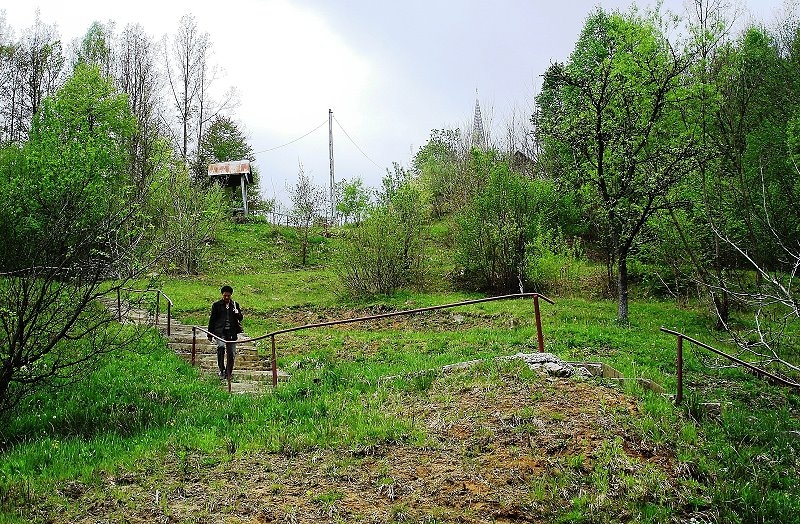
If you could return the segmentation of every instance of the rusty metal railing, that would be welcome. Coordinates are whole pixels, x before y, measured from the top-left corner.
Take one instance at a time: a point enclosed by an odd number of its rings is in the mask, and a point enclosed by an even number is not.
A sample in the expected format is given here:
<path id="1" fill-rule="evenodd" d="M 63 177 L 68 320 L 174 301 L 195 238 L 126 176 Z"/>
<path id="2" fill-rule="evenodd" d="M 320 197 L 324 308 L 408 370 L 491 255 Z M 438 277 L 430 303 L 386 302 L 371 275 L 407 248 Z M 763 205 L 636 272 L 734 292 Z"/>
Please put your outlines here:
<path id="1" fill-rule="evenodd" d="M 277 362 L 275 337 L 278 335 L 302 330 L 375 320 L 379 319 L 412 314 L 492 301 L 516 298 L 533 298 L 537 333 L 537 338 L 539 353 L 544 352 L 544 346 L 539 302 L 539 298 L 551 304 L 555 304 L 552 300 L 538 293 L 519 293 L 464 301 L 460 302 L 381 314 L 310 324 L 277 330 L 258 337 L 237 339 L 237 341 L 225 341 L 229 342 L 248 342 L 261 340 L 269 337 L 271 341 L 271 362 L 273 387 L 277 387 Z M 199 330 L 221 341 L 225 340 L 198 326 L 193 326 L 193 338 L 191 360 L 193 366 L 195 362 L 196 342 L 196 332 Z M 228 389 L 230 392 L 230 375 L 228 381 Z"/>
<path id="2" fill-rule="evenodd" d="M 800 390 L 800 384 L 792 382 L 760 368 L 752 364 L 735 357 L 697 340 L 673 330 L 661 327 L 660 331 L 673 335 L 677 337 L 677 390 L 675 404 L 680 404 L 683 399 L 683 339 L 714 353 L 740 365 L 752 371 L 758 376 L 765 376 L 786 386 Z"/>
<path id="3" fill-rule="evenodd" d="M 167 303 L 167 321 L 166 319 L 167 336 L 171 336 L 171 311 L 173 304 L 172 300 L 164 293 L 160 289 L 150 288 L 141 290 L 126 288 L 116 288 L 118 320 L 122 323 L 122 310 L 121 291 L 125 291 L 129 293 L 143 293 L 156 292 L 155 326 L 159 327 L 160 307 L 160 297 L 163 296 Z"/>

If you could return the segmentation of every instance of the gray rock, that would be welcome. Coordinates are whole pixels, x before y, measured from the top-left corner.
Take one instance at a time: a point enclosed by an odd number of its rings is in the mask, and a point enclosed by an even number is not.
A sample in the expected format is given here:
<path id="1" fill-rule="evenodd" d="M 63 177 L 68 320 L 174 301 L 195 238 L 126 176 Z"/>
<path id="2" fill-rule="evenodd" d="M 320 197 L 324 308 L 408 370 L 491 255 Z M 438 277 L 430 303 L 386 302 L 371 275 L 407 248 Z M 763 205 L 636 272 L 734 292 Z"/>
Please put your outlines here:
<path id="1" fill-rule="evenodd" d="M 503 357 L 505 359 L 521 359 L 533 370 L 537 370 L 552 376 L 562 377 L 579 376 L 588 376 L 589 374 L 587 370 L 581 367 L 576 367 L 563 361 L 556 356 L 550 353 L 519 353 L 514 355 Z"/>

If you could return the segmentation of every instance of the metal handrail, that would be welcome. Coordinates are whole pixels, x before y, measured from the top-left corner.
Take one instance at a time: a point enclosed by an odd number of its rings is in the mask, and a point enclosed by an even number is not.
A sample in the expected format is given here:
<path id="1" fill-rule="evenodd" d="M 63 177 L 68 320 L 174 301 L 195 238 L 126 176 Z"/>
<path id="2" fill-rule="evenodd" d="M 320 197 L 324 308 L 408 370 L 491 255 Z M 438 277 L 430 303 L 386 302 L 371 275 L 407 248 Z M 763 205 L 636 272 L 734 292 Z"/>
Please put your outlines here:
<path id="1" fill-rule="evenodd" d="M 273 387 L 277 387 L 277 365 L 275 336 L 281 334 L 303 330 L 344 324 L 418 313 L 460 306 L 506 299 L 532 297 L 534 301 L 535 318 L 536 322 L 538 347 L 540 353 L 544 352 L 544 347 L 539 302 L 539 297 L 554 306 L 555 302 L 545 296 L 538 293 L 520 293 L 476 299 L 442 305 L 419 308 L 354 318 L 309 324 L 287 328 L 277 330 L 258 337 L 237 339 L 236 341 L 228 341 L 198 326 L 193 326 L 192 359 L 192 366 L 195 361 L 196 331 L 199 330 L 221 341 L 228 342 L 248 342 L 261 340 L 267 337 L 271 337 L 271 360 Z M 228 387 L 230 392 L 230 377 L 228 377 Z"/>
<path id="2" fill-rule="evenodd" d="M 143 290 L 127 288 L 117 288 L 117 297 L 118 319 L 121 323 L 122 319 L 121 298 L 121 291 L 125 291 L 131 293 L 141 293 L 156 292 L 156 302 L 155 325 L 157 328 L 159 324 L 160 308 L 160 297 L 163 296 L 167 302 L 167 336 L 171 336 L 171 311 L 173 304 L 172 300 L 161 290 L 156 288 L 148 288 Z"/>
<path id="3" fill-rule="evenodd" d="M 711 346 L 679 332 L 667 328 L 661 327 L 660 331 L 677 336 L 677 377 L 678 387 L 676 395 L 676 405 L 681 404 L 683 397 L 683 339 L 732 361 L 753 371 L 758 376 L 762 375 L 789 387 L 800 389 L 800 384 L 785 379 L 751 364 L 732 355 L 730 355 Z"/>
<path id="4" fill-rule="evenodd" d="M 234 340 L 228 340 L 218 336 L 215 334 L 199 326 L 192 326 L 192 336 L 191 365 L 195 366 L 196 346 L 196 331 L 199 330 L 205 333 L 211 339 L 215 339 L 227 343 L 249 342 L 250 341 L 258 340 L 264 337 L 250 338 L 246 338 Z M 227 385 L 229 394 L 231 391 L 231 371 L 227 369 L 226 375 Z"/>

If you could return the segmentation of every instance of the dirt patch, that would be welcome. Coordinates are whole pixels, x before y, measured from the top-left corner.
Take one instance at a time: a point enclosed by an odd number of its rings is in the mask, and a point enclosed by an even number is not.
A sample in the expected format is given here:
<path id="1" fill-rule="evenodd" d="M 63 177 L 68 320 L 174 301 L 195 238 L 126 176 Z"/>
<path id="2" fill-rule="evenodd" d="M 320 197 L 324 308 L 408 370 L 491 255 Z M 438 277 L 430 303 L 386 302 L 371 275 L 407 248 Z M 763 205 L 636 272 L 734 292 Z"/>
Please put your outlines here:
<path id="1" fill-rule="evenodd" d="M 534 319 L 527 319 L 508 314 L 488 314 L 476 312 L 465 312 L 449 310 L 434 310 L 419 313 L 400 315 L 371 320 L 337 325 L 336 329 L 347 330 L 356 329 L 387 330 L 413 329 L 431 331 L 453 331 L 464 330 L 480 326 L 494 326 L 513 327 L 531 323 Z M 329 309 L 316 308 L 312 310 L 298 309 L 288 309 L 280 312 L 274 317 L 281 326 L 294 326 L 360 318 L 397 312 L 391 308 L 377 306 L 369 309 L 353 310 Z"/>
<path id="2" fill-rule="evenodd" d="M 145 473 L 102 478 L 100 486 L 72 487 L 61 494 L 72 508 L 81 508 L 79 515 L 47 515 L 51 522 L 222 522 L 241 523 L 294 522 L 552 522 L 556 516 L 579 508 L 583 515 L 603 516 L 599 521 L 617 522 L 636 521 L 636 509 L 646 505 L 679 506 L 671 452 L 643 441 L 628 425 L 638 414 L 635 400 L 593 381 L 520 376 L 510 371 L 499 376 L 477 370 L 440 375 L 420 390 L 394 388 L 384 408 L 424 431 L 425 442 L 402 442 L 363 447 L 317 450 L 296 455 L 232 452 L 228 461 L 207 464 L 207 457 L 171 457 L 156 483 Z"/>

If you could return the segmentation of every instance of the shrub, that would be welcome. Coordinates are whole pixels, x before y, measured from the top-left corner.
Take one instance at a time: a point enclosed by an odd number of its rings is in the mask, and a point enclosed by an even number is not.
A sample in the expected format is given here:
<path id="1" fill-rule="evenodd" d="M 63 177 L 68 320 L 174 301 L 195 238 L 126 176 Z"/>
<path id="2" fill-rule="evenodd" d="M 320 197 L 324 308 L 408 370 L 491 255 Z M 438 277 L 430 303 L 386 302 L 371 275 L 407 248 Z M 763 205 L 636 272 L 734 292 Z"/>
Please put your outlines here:
<path id="1" fill-rule="evenodd" d="M 365 222 L 350 230 L 350 235 L 341 248 L 338 266 L 339 275 L 346 289 L 353 295 L 390 294 L 407 283 L 422 281 L 424 276 L 422 261 L 424 244 L 423 231 L 424 208 L 421 204 L 421 194 L 409 179 L 405 179 L 385 197 L 382 205 L 374 207 Z"/>
<path id="2" fill-rule="evenodd" d="M 581 279 L 581 270 L 582 246 L 578 237 L 571 244 L 566 241 L 558 230 L 545 230 L 539 229 L 533 239 L 526 245 L 525 258 L 525 272 L 527 285 L 531 291 L 542 292 L 561 291 L 572 291 L 578 287 Z"/>
<path id="3" fill-rule="evenodd" d="M 540 284 L 545 275 L 544 269 L 545 255 L 558 253 L 567 256 L 570 251 L 557 246 L 562 236 L 558 228 L 559 224 L 571 225 L 574 207 L 567 198 L 558 194 L 552 182 L 527 178 L 512 172 L 507 163 L 497 158 L 496 153 L 473 151 L 476 168 L 486 170 L 488 178 L 487 184 L 459 216 L 460 231 L 457 236 L 457 261 L 461 283 L 465 287 L 494 292 L 513 292 L 529 284 L 532 276 Z"/>

